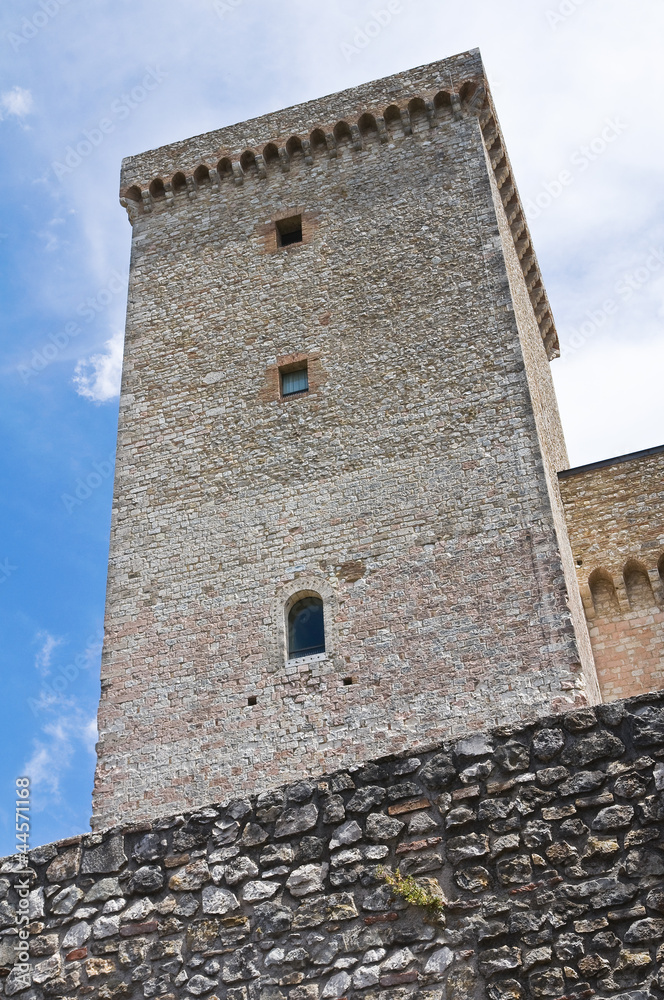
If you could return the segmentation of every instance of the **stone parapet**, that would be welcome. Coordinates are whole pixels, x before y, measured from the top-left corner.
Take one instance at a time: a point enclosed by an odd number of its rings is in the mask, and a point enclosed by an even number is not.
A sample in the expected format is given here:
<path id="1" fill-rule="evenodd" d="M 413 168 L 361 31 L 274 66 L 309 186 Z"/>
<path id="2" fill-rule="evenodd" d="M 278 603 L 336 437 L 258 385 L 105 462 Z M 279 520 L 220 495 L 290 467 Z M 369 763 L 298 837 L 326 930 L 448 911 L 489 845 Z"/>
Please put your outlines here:
<path id="1" fill-rule="evenodd" d="M 178 816 L 88 835 L 33 850 L 19 873 L 16 858 L 0 862 L 0 994 L 32 1000 L 48 997 L 219 998 L 226 1000 L 444 1000 L 606 997 L 639 1000 L 664 996 L 664 841 L 664 694 L 542 718 L 533 724 L 510 726 L 382 760 Z M 18 881 L 30 880 L 30 977 L 13 970 Z M 407 895 L 420 892 L 414 904 L 385 882 L 385 873 L 400 871 Z"/>

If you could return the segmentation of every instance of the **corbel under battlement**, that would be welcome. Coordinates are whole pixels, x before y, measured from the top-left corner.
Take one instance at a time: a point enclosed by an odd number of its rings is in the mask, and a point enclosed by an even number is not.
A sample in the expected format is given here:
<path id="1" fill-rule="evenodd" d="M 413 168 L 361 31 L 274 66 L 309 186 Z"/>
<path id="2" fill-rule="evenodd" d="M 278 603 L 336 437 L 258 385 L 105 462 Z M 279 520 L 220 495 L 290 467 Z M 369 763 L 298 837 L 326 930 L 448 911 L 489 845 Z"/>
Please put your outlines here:
<path id="1" fill-rule="evenodd" d="M 559 344 L 552 313 L 478 49 L 473 51 L 340 93 L 123 160 L 120 199 L 133 222 L 145 214 L 164 211 L 184 201 L 212 195 L 221 196 L 248 183 L 267 183 L 272 175 L 290 172 L 292 166 L 312 167 L 322 158 L 353 157 L 374 145 L 393 144 L 442 125 L 477 117 L 548 359 L 559 357 Z"/>

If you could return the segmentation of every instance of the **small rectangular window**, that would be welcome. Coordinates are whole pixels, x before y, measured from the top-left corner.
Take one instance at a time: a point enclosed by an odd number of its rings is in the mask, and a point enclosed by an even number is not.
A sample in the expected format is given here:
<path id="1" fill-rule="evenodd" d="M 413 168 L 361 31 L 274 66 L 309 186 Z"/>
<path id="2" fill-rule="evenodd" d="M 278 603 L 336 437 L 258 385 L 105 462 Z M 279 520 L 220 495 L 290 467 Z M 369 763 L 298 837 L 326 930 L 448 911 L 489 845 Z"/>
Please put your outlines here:
<path id="1" fill-rule="evenodd" d="M 296 243 L 301 243 L 303 238 L 302 233 L 302 215 L 297 215 L 276 222 L 277 244 L 280 248 L 286 246 Z"/>
<path id="2" fill-rule="evenodd" d="M 281 388 L 282 396 L 288 396 L 308 391 L 309 386 L 308 377 L 308 370 L 306 366 L 290 371 L 281 371 Z"/>

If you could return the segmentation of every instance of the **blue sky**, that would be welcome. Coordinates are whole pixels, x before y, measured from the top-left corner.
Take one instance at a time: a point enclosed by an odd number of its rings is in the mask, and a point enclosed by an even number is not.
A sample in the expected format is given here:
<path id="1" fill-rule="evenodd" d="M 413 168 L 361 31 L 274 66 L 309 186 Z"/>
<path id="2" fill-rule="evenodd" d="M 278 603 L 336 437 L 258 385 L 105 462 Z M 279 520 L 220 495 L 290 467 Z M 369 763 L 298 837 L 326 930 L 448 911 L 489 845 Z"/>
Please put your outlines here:
<path id="1" fill-rule="evenodd" d="M 121 157 L 479 46 L 482 51 L 566 356 L 553 366 L 572 465 L 659 444 L 664 440 L 663 364 L 664 234 L 661 110 L 664 8 L 655 0 L 532 0 L 394 1 L 379 31 L 366 27 L 388 2 L 359 0 L 160 0 L 3 0 L 0 16 L 0 154 L 3 176 L 0 401 L 3 435 L 0 562 L 0 665 L 3 700 L 0 765 L 0 856 L 13 850 L 13 786 L 17 775 L 33 776 L 33 845 L 84 831 L 88 826 L 94 759 L 95 725 L 130 228 L 116 195 Z"/>

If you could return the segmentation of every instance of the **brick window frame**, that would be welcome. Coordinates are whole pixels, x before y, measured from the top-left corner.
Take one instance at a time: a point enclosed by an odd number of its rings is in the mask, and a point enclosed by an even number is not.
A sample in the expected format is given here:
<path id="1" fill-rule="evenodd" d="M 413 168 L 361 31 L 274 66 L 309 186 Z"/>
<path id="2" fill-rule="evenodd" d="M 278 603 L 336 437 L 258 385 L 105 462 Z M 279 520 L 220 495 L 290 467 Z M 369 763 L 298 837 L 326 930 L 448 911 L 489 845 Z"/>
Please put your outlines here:
<path id="1" fill-rule="evenodd" d="M 317 225 L 313 212 L 307 211 L 303 205 L 295 205 L 272 215 L 269 221 L 259 227 L 259 232 L 262 237 L 263 247 L 263 252 L 271 254 L 290 254 L 299 252 L 312 241 Z M 300 216 L 302 229 L 302 240 L 284 246 L 280 244 L 278 236 L 277 223 L 290 219 L 296 216 Z"/>
<path id="2" fill-rule="evenodd" d="M 286 405 L 293 405 L 297 400 L 304 401 L 317 394 L 320 387 L 327 381 L 327 375 L 323 368 L 319 354 L 315 352 L 298 352 L 288 355 L 278 356 L 273 364 L 269 365 L 265 372 L 265 381 L 260 396 L 262 402 L 276 402 Z M 283 395 L 281 383 L 282 372 L 297 370 L 306 367 L 308 375 L 308 390 L 298 393 Z"/>

